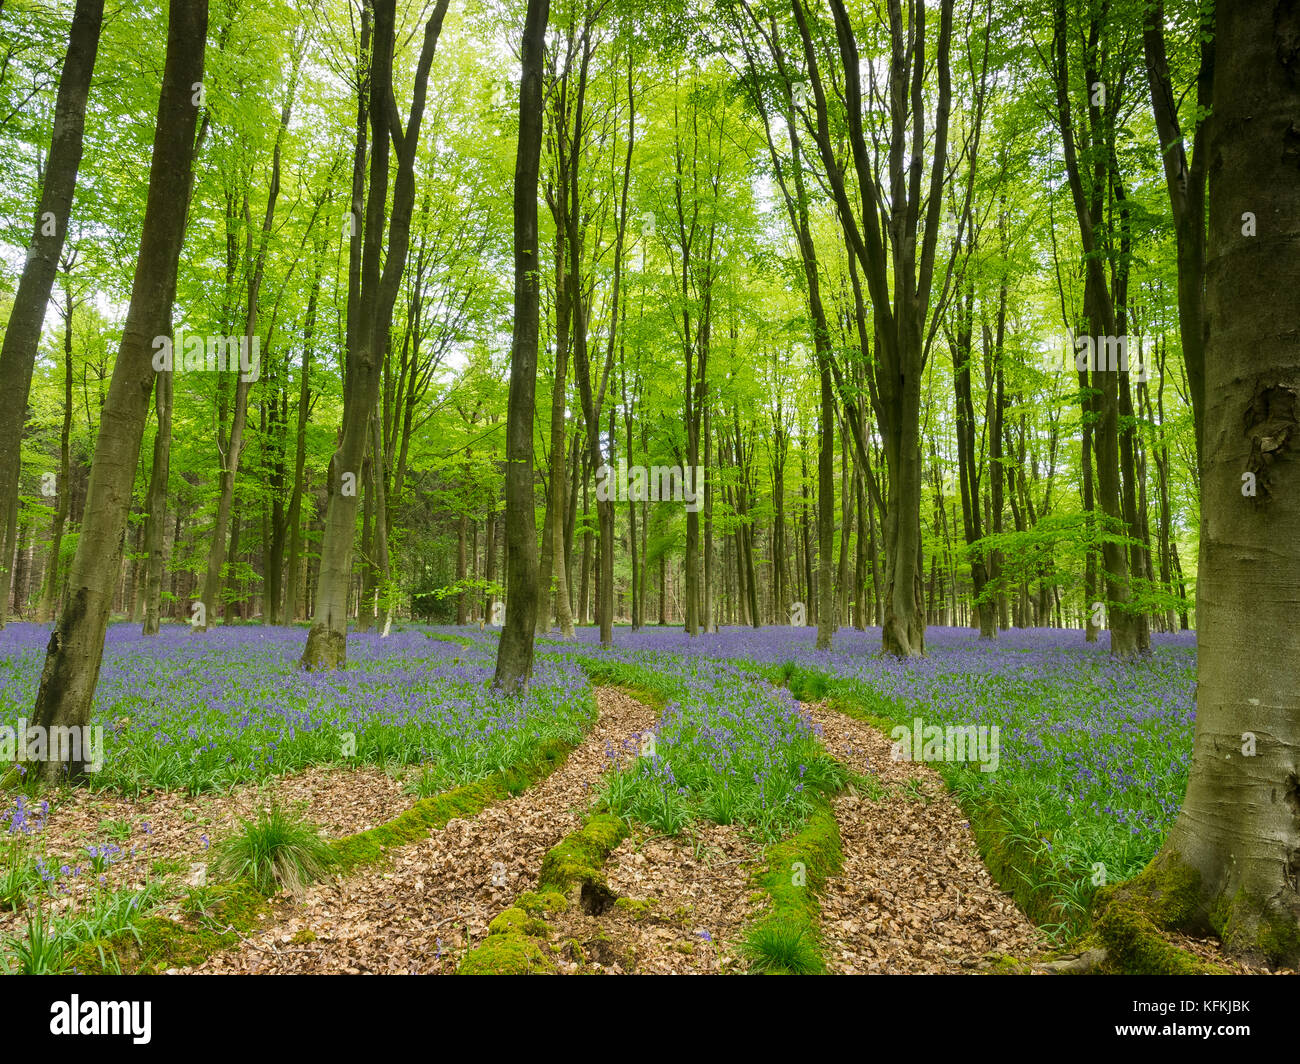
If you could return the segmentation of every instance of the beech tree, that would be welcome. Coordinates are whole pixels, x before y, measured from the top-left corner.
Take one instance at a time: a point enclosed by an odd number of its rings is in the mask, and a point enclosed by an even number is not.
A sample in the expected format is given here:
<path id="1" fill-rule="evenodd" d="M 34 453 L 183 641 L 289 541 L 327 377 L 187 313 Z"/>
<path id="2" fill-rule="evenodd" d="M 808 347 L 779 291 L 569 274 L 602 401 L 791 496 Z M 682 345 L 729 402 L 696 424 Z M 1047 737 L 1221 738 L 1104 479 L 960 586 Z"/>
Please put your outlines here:
<path id="1" fill-rule="evenodd" d="M 348 345 L 341 438 L 331 463 L 314 617 L 300 664 L 309 670 L 335 668 L 345 664 L 349 598 L 359 496 L 357 490 L 367 449 L 371 444 L 371 419 L 376 407 L 393 314 L 408 251 L 415 186 L 415 163 L 431 64 L 449 0 L 438 0 L 425 26 L 422 48 L 416 69 L 410 118 L 403 130 L 393 91 L 393 55 L 395 39 L 395 0 L 376 0 L 370 69 L 367 88 L 371 141 L 371 163 L 364 224 L 353 215 L 361 245 L 360 286 L 355 306 L 349 298 Z M 392 188 L 391 213 L 388 208 L 390 142 L 399 162 Z"/>
<path id="2" fill-rule="evenodd" d="M 33 726 L 87 726 L 103 652 L 105 634 L 122 555 L 127 516 L 149 400 L 153 390 L 155 338 L 167 333 L 184 230 L 198 110 L 196 87 L 203 81 L 208 9 L 207 0 L 170 0 L 166 59 L 159 102 L 143 228 L 129 309 L 103 410 L 80 534 L 70 573 L 68 600 L 51 635 L 32 716 Z M 29 767 L 46 780 L 83 775 L 84 764 L 50 758 Z"/>
<path id="3" fill-rule="evenodd" d="M 1295 76 L 1300 11 L 1272 0 L 1242 0 L 1218 6 L 1212 126 L 1207 139 L 1210 208 L 1207 250 L 1203 476 L 1195 739 L 1186 796 L 1178 818 L 1150 867 L 1120 893 L 1161 926 L 1218 933 L 1230 953 L 1294 968 L 1300 961 L 1300 697 L 1295 680 L 1300 641 L 1293 614 L 1300 577 L 1300 495 L 1294 482 L 1292 453 L 1300 439 L 1300 351 L 1295 342 L 1295 305 L 1277 296 L 1300 288 L 1300 235 L 1290 223 L 1300 209 L 1300 185 L 1295 175 L 1294 118 L 1300 111 L 1300 83 Z"/>
<path id="4" fill-rule="evenodd" d="M 953 6 L 951 0 L 939 4 L 939 27 L 932 43 L 926 4 L 907 5 L 910 24 L 905 22 L 902 0 L 890 0 L 886 8 L 889 55 L 887 160 L 877 163 L 868 147 L 859 40 L 843 0 L 829 0 L 837 60 L 836 78 L 842 85 L 849 154 L 860 200 L 856 208 L 850 198 L 845 165 L 831 134 L 831 96 L 821 70 L 824 62 L 808 5 L 802 0 L 790 0 L 802 44 L 808 81 L 813 93 L 810 110 L 800 109 L 816 144 L 848 244 L 865 277 L 875 319 L 876 388 L 873 394 L 890 474 L 884 524 L 886 566 L 881 641 L 884 651 L 900 657 L 921 656 L 926 649 L 920 509 L 922 488 L 920 433 L 921 380 L 938 315 L 931 316 L 936 254 L 948 156 Z M 933 58 L 938 78 L 932 120 L 928 116 L 924 73 Z M 930 145 L 929 182 L 923 184 L 927 141 Z M 860 343 L 867 350 L 865 327 L 860 324 Z M 887 193 L 882 168 L 888 168 Z"/>
<path id="5" fill-rule="evenodd" d="M 50 147 L 30 243 L 0 352 L 0 377 L 8 391 L 0 409 L 0 566 L 7 586 L 15 550 L 22 439 L 35 360 L 47 308 L 65 242 L 82 155 L 86 106 L 101 33 L 104 0 L 78 0 L 73 14 L 68 45 L 59 82 Z M 0 626 L 5 622 L 9 606 L 9 595 L 0 598 Z"/>
<path id="6" fill-rule="evenodd" d="M 509 693 L 519 689 L 531 676 L 539 592 L 539 569 L 533 501 L 533 433 L 540 306 L 540 270 L 537 207 L 543 116 L 542 79 L 549 0 L 529 0 L 521 42 L 521 77 L 519 95 L 519 131 L 514 187 L 514 311 L 506 433 L 505 524 L 508 553 L 506 611 L 496 661 L 493 685 Z"/>

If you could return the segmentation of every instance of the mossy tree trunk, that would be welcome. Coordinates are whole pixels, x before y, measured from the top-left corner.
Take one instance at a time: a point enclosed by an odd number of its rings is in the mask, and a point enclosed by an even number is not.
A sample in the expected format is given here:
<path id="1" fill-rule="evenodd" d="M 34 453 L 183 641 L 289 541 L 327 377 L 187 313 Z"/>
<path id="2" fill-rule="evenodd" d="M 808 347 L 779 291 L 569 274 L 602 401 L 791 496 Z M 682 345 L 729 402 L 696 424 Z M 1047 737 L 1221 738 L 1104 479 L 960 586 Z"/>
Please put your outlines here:
<path id="1" fill-rule="evenodd" d="M 1200 577 L 1198 589 L 1198 674 L 1195 742 L 1186 797 L 1179 817 L 1154 862 L 1128 892 L 1147 896 L 1160 924 L 1218 931 L 1230 954 L 1292 967 L 1300 963 L 1300 687 L 1296 681 L 1300 636 L 1293 611 L 1300 592 L 1300 490 L 1294 453 L 1300 442 L 1300 347 L 1296 342 L 1296 304 L 1279 293 L 1300 291 L 1300 234 L 1293 221 L 1300 212 L 1295 116 L 1300 113 L 1300 6 L 1277 0 L 1237 0 L 1218 6 L 1217 55 L 1209 150 L 1210 209 L 1205 304 L 1210 328 L 1206 350 Z"/>

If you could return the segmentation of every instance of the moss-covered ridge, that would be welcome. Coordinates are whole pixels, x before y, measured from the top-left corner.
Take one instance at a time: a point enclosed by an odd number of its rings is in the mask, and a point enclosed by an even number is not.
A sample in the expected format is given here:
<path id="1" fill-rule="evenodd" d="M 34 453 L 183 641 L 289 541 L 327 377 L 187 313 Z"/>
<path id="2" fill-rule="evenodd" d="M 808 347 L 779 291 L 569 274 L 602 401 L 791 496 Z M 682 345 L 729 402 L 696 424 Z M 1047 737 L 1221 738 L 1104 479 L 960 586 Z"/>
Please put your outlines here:
<path id="1" fill-rule="evenodd" d="M 1155 859 L 1137 876 L 1126 882 L 1100 889 L 1094 902 L 1092 931 L 1087 937 L 1088 943 L 1100 948 L 1097 971 L 1112 973 L 1160 975 L 1229 974 L 1231 969 L 1204 960 L 1170 942 L 1161 932 L 1188 928 L 1199 921 L 1200 875 L 1173 854 Z"/>
<path id="2" fill-rule="evenodd" d="M 150 974 L 173 968 L 192 967 L 216 951 L 234 945 L 243 936 L 254 930 L 270 911 L 271 900 L 243 881 L 234 884 L 209 886 L 192 891 L 179 919 L 162 916 L 149 917 L 137 924 L 135 935 L 129 932 L 80 944 L 70 956 L 70 966 L 81 974 L 122 973 Z M 454 819 L 472 816 L 495 803 L 520 794 L 556 770 L 574 747 L 557 741 L 545 744 L 521 763 L 482 779 L 421 800 L 392 820 L 374 828 L 335 840 L 331 843 L 342 873 L 383 862 L 389 850 L 420 840 Z"/>
<path id="3" fill-rule="evenodd" d="M 768 897 L 770 904 L 766 912 L 746 929 L 743 950 L 749 959 L 751 971 L 769 974 L 816 974 L 826 971 L 821 951 L 819 894 L 828 878 L 842 870 L 843 862 L 842 844 L 837 822 L 827 803 L 815 812 L 801 831 L 793 837 L 767 846 L 762 864 L 754 876 L 754 886 Z"/>
<path id="4" fill-rule="evenodd" d="M 551 929 L 541 917 L 577 904 L 596 915 L 609 909 L 617 899 L 608 887 L 603 868 L 609 855 L 628 834 L 628 826 L 621 818 L 607 813 L 597 813 L 550 849 L 543 858 L 537 890 L 522 894 L 490 923 L 488 937 L 464 957 L 457 971 L 461 975 L 512 974 L 547 974 L 556 971 L 550 955 L 558 949 L 550 943 Z"/>
<path id="5" fill-rule="evenodd" d="M 83 941 L 64 957 L 69 970 L 81 974 L 156 974 L 169 969 L 195 966 L 217 951 L 232 946 L 256 926 L 269 909 L 269 899 L 260 893 L 246 879 L 236 883 L 207 886 L 193 890 L 182 904 L 182 913 L 175 919 L 162 915 L 149 916 L 137 922 L 132 931 L 124 931 L 110 937 Z"/>
<path id="6" fill-rule="evenodd" d="M 417 801 L 414 805 L 386 824 L 337 840 L 333 845 L 344 870 L 382 860 L 385 850 L 403 846 L 426 837 L 431 831 L 443 828 L 450 820 L 474 815 L 490 805 L 520 794 L 555 771 L 565 760 L 573 747 L 557 740 L 545 744 L 526 761 L 478 781 Z"/>

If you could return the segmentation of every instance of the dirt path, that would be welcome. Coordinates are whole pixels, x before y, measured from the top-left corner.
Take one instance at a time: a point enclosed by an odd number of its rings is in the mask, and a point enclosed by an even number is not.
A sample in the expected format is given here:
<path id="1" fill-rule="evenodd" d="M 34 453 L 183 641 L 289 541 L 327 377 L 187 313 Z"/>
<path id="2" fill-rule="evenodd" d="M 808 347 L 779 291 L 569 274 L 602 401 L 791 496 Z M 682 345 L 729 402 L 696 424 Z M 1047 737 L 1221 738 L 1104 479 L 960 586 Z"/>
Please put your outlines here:
<path id="1" fill-rule="evenodd" d="M 600 715 L 592 732 L 557 772 L 526 792 L 392 853 L 387 866 L 318 885 L 298 901 L 279 900 L 266 929 L 186 972 L 271 974 L 382 973 L 451 973 L 467 950 L 485 937 L 488 923 L 523 891 L 532 889 L 545 851 L 581 824 L 595 782 L 609 767 L 608 749 L 636 749 L 636 734 L 654 725 L 655 711 L 614 688 L 596 689 Z M 878 801 L 847 794 L 833 801 L 843 843 L 845 870 L 828 881 L 821 898 L 823 954 L 833 973 L 970 973 L 987 969 L 986 953 L 1026 954 L 1043 948 L 1041 935 L 989 876 L 961 810 L 936 773 L 924 765 L 891 761 L 889 740 L 875 729 L 817 705 L 807 706 L 831 754 L 860 772 L 874 774 L 890 791 Z M 756 907 L 747 873 L 762 849 L 733 828 L 701 823 L 674 839 L 639 828 L 611 854 L 605 869 L 613 892 L 634 902 L 594 916 L 575 910 L 550 918 L 555 940 L 581 946 L 555 957 L 560 972 L 712 973 L 744 970 L 734 946 Z M 915 777 L 920 799 L 901 790 Z"/>
<path id="2" fill-rule="evenodd" d="M 485 938 L 488 924 L 521 892 L 533 888 L 545 852 L 581 823 L 593 786 L 609 764 L 607 749 L 637 749 L 635 735 L 655 724 L 655 711 L 615 689 L 597 688 L 599 717 L 590 734 L 557 771 L 518 797 L 487 808 L 469 820 L 454 820 L 425 840 L 391 852 L 386 866 L 315 886 L 300 901 L 280 900 L 267 928 L 186 973 L 326 974 L 331 973 L 452 973 L 468 947 Z"/>
<path id="3" fill-rule="evenodd" d="M 889 739 L 875 729 L 818 705 L 808 705 L 808 711 L 823 730 L 823 744 L 837 758 L 863 774 L 871 773 L 892 789 L 879 801 L 845 794 L 832 803 L 842 839 L 845 860 L 842 874 L 828 881 L 821 900 L 824 957 L 832 973 L 972 973 L 988 968 L 984 955 L 993 952 L 1021 956 L 1044 949 L 1043 937 L 1007 894 L 999 890 L 981 860 L 967 819 L 937 773 L 923 764 L 891 761 Z M 916 777 L 923 800 L 898 791 Z"/>

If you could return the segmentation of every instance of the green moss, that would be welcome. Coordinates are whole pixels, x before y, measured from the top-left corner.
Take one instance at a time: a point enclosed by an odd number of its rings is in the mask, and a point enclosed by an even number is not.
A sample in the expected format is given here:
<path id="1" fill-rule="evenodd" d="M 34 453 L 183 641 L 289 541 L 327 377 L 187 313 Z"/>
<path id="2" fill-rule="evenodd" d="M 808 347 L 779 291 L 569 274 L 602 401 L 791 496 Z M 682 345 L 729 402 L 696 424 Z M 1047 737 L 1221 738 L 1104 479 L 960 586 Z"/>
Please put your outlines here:
<path id="1" fill-rule="evenodd" d="M 1041 925 L 1063 924 L 1078 919 L 1078 914 L 1065 911 L 1057 902 L 1052 886 L 1059 876 L 1059 870 L 1019 841 L 1017 832 L 994 803 L 963 796 L 961 803 L 968 816 L 978 851 L 991 876 L 1000 888 L 1010 894 L 1021 909 L 1034 923 Z"/>
<path id="2" fill-rule="evenodd" d="M 627 912 L 636 922 L 642 922 L 648 918 L 657 902 L 653 899 L 637 899 L 621 897 L 614 901 L 614 908 Z"/>
<path id="3" fill-rule="evenodd" d="M 1243 890 L 1232 897 L 1222 896 L 1211 910 L 1210 923 L 1229 953 L 1257 963 L 1292 968 L 1300 964 L 1300 932 L 1291 916 L 1284 913 L 1271 912 L 1257 904 L 1251 904 Z"/>
<path id="4" fill-rule="evenodd" d="M 515 906 L 524 910 L 529 916 L 541 916 L 565 911 L 568 907 L 568 902 L 564 895 L 554 891 L 540 892 L 530 892 L 522 893 L 515 901 Z"/>
<path id="5" fill-rule="evenodd" d="M 303 929 L 292 935 L 291 942 L 294 944 L 302 945 L 311 943 L 316 941 L 317 937 L 314 932 L 309 929 Z"/>
<path id="6" fill-rule="evenodd" d="M 996 975 L 1017 975 L 1030 974 L 1032 970 L 1031 965 L 1026 961 L 1007 955 L 999 955 L 990 959 L 990 966 L 987 974 Z"/>
<path id="7" fill-rule="evenodd" d="M 248 884 L 242 881 L 227 885 L 215 885 L 190 891 L 182 905 L 183 920 L 152 916 L 136 924 L 137 937 L 126 931 L 110 939 L 83 943 L 71 951 L 71 966 L 83 974 L 122 972 L 149 973 L 196 965 L 216 951 L 234 945 L 266 915 L 270 904 Z M 573 747 L 554 740 L 543 745 L 528 761 L 492 776 L 419 801 L 389 823 L 335 841 L 331 844 L 343 872 L 382 861 L 387 850 L 423 839 L 453 819 L 472 816 L 493 803 L 521 792 L 559 768 Z M 543 895 L 552 906 L 553 895 Z"/>
<path id="8" fill-rule="evenodd" d="M 121 972 L 152 974 L 170 969 L 195 966 L 214 953 L 237 943 L 242 935 L 253 929 L 268 910 L 270 904 L 249 883 L 240 883 L 202 888 L 202 914 L 176 920 L 163 916 L 151 916 L 135 923 L 135 934 L 124 932 L 111 938 L 81 943 L 69 953 L 69 966 L 81 974 L 99 974 Z"/>
<path id="9" fill-rule="evenodd" d="M 549 935 L 549 928 L 546 923 L 529 915 L 525 910 L 519 907 L 512 907 L 505 910 L 492 920 L 489 925 L 489 935 L 493 935 L 514 933 L 544 938 Z"/>
<path id="10" fill-rule="evenodd" d="M 678 940 L 673 943 L 671 948 L 677 952 L 687 955 L 693 955 L 695 951 L 695 947 L 693 943 L 687 940 Z"/>
<path id="11" fill-rule="evenodd" d="M 1211 930 L 1202 902 L 1200 874 L 1173 852 L 1161 852 L 1137 876 L 1123 883 L 1102 889 L 1097 895 L 1094 908 L 1098 913 L 1116 902 L 1123 902 L 1137 907 L 1157 928 L 1196 931 Z"/>
<path id="12" fill-rule="evenodd" d="M 1135 906 L 1112 902 L 1100 913 L 1094 925 L 1107 950 L 1106 969 L 1125 974 L 1162 975 L 1229 974 L 1229 968 L 1203 961 L 1166 940 L 1152 921 Z"/>
<path id="13" fill-rule="evenodd" d="M 1170 942 L 1161 932 L 1165 930 L 1210 931 L 1209 919 L 1201 898 L 1201 876 L 1175 852 L 1160 852 L 1136 878 L 1100 889 L 1095 896 L 1093 908 L 1093 931 L 1107 953 L 1104 970 L 1126 974 L 1228 974 L 1229 968 L 1204 961 Z"/>
<path id="14" fill-rule="evenodd" d="M 827 877 L 841 871 L 843 859 L 838 825 L 829 807 L 823 807 L 812 816 L 802 830 L 794 838 L 769 846 L 765 856 L 766 870 L 758 875 L 757 883 L 773 899 L 774 907 L 800 910 L 814 920 L 818 912 L 816 897 Z"/>
<path id="15" fill-rule="evenodd" d="M 1282 966 L 1295 967 L 1300 961 L 1300 931 L 1293 919 L 1279 914 L 1267 913 L 1261 916 L 1254 935 L 1254 943 L 1257 950 L 1269 964 Z"/>
<path id="16" fill-rule="evenodd" d="M 542 861 L 537 891 L 521 894 L 513 906 L 500 913 L 490 924 L 488 938 L 468 954 L 458 970 L 460 974 L 531 974 L 554 969 L 544 950 L 551 929 L 538 915 L 562 911 L 569 905 L 568 895 L 575 888 L 593 885 L 606 892 L 603 868 L 607 856 L 628 834 L 628 827 L 621 818 L 608 814 L 597 814 L 549 850 Z"/>
<path id="17" fill-rule="evenodd" d="M 489 975 L 493 974 L 510 975 L 547 974 L 555 972 L 555 967 L 538 941 L 528 936 L 514 933 L 491 934 L 477 947 L 469 952 L 458 967 L 457 975 Z"/>
<path id="18" fill-rule="evenodd" d="M 843 869 L 843 855 L 838 825 L 828 805 L 823 804 L 810 818 L 804 829 L 792 838 L 769 846 L 765 855 L 765 869 L 755 876 L 756 885 L 770 898 L 771 905 L 766 913 L 746 929 L 742 950 L 749 960 L 751 972 L 810 974 L 825 970 L 818 931 L 820 912 L 817 897 L 827 878 Z"/>
<path id="19" fill-rule="evenodd" d="M 598 814 L 589 819 L 583 827 L 569 835 L 547 853 L 543 859 L 539 877 L 539 887 L 544 891 L 554 891 L 567 895 L 575 885 L 590 884 L 605 888 L 603 865 L 609 854 L 628 834 L 627 826 L 621 818 L 610 814 Z"/>

